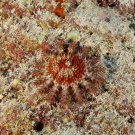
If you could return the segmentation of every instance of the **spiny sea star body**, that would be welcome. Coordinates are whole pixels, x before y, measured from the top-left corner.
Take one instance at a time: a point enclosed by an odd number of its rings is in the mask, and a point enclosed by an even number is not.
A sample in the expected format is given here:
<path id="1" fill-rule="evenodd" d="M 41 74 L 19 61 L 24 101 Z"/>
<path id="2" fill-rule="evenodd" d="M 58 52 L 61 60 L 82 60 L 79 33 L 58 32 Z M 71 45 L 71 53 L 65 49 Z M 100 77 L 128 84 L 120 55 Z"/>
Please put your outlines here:
<path id="1" fill-rule="evenodd" d="M 105 67 L 101 66 L 99 57 L 95 56 L 90 56 L 89 52 L 89 48 L 85 46 L 81 47 L 77 45 L 77 44 L 73 42 L 66 44 L 61 40 L 57 43 L 56 47 L 53 52 L 47 53 L 44 52 L 42 56 L 41 60 L 36 63 L 36 68 L 34 72 L 34 76 L 36 77 L 35 84 L 41 86 L 39 91 L 43 93 L 47 93 L 47 97 L 46 98 L 49 102 L 53 103 L 57 101 L 64 105 L 64 104 L 68 104 L 68 101 L 72 99 L 73 100 L 80 104 L 84 102 L 84 97 L 88 97 L 87 95 L 95 96 L 98 95 L 102 85 L 104 84 L 105 80 L 104 75 L 105 71 Z"/>

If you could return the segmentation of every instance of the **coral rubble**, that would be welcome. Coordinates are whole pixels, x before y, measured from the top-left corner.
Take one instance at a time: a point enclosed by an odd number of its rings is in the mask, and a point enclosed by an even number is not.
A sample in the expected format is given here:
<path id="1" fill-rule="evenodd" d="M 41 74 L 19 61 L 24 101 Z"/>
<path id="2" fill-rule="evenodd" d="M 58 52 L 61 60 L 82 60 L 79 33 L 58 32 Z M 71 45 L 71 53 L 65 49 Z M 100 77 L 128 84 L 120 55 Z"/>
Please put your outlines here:
<path id="1" fill-rule="evenodd" d="M 0 135 L 66 135 L 91 135 L 111 135 L 135 135 L 135 23 L 134 0 L 39 0 L 4 0 L 0 2 Z"/>

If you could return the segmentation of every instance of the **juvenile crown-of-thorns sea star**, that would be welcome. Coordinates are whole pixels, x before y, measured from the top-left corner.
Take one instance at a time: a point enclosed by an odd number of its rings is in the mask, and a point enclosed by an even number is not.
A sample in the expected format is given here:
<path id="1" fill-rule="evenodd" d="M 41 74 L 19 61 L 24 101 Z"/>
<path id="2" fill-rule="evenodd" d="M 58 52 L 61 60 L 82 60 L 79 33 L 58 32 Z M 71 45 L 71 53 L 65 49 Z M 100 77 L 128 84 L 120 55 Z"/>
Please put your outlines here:
<path id="1" fill-rule="evenodd" d="M 46 99 L 51 103 L 59 102 L 62 105 L 67 105 L 71 100 L 80 104 L 81 104 L 87 99 L 89 95 L 91 96 L 95 96 L 99 94 L 103 85 L 105 81 L 105 67 L 101 65 L 100 58 L 97 56 L 90 56 L 89 51 L 89 47 L 85 46 L 80 47 L 77 43 L 74 42 L 66 43 L 65 44 L 63 40 L 59 40 L 54 50 L 55 51 L 49 51 L 48 47 L 47 50 L 43 52 L 42 53 L 42 58 L 36 63 L 35 70 L 33 74 L 35 77 L 35 85 L 40 86 L 39 91 L 41 93 L 45 93 L 47 94 Z"/>

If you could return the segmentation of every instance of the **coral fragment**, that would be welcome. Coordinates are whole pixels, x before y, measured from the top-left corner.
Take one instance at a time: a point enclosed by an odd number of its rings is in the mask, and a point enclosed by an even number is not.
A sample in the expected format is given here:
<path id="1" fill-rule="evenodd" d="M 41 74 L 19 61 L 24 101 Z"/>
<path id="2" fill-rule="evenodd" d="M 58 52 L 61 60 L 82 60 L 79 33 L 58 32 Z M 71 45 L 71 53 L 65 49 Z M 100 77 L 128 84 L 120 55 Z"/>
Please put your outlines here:
<path id="1" fill-rule="evenodd" d="M 64 19 L 66 15 L 65 16 L 64 9 L 61 5 L 63 1 L 64 0 L 56 0 L 56 2 L 59 2 L 57 6 L 53 11 L 53 13 L 54 13 L 58 16 Z"/>

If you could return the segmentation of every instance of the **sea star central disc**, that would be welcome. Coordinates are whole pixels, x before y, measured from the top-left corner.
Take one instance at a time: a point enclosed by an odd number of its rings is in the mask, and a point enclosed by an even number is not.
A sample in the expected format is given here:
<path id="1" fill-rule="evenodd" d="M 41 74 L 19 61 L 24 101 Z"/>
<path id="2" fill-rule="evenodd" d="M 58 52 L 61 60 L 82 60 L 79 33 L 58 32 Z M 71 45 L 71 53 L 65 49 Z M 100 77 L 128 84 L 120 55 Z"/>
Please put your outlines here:
<path id="1" fill-rule="evenodd" d="M 54 58 L 50 59 L 47 70 L 49 72 L 46 74 L 51 75 L 51 77 L 59 84 L 68 84 L 72 83 L 81 78 L 82 78 L 82 76 L 85 72 L 85 65 L 82 59 L 77 55 L 72 55 L 69 53 L 66 54 L 62 53 L 58 56 L 54 56 L 52 57 Z M 63 57 L 60 57 L 61 56 Z"/>

